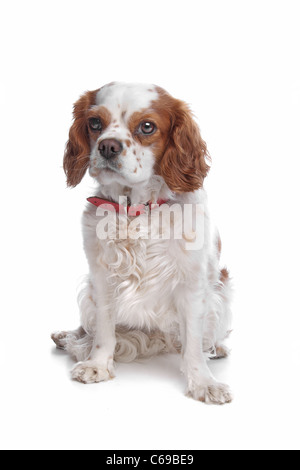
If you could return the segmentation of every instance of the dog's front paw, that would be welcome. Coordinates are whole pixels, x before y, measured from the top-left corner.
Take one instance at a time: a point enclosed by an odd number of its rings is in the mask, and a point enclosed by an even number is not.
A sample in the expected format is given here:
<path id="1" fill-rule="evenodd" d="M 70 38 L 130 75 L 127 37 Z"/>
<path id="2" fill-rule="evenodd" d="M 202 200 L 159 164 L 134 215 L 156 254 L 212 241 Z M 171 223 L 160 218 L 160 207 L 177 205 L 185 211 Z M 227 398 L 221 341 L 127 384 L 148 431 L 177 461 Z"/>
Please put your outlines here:
<path id="1" fill-rule="evenodd" d="M 228 386 L 224 384 L 214 381 L 206 385 L 191 384 L 188 389 L 187 395 L 199 401 L 209 404 L 224 405 L 224 404 L 232 402 L 233 398 L 232 394 Z"/>
<path id="2" fill-rule="evenodd" d="M 112 365 L 108 364 L 105 366 L 102 364 L 100 364 L 96 361 L 88 360 L 90 361 L 82 362 L 78 363 L 73 369 L 71 373 L 73 379 L 85 384 L 100 383 L 98 382 L 107 381 L 115 377 L 113 367 Z"/>

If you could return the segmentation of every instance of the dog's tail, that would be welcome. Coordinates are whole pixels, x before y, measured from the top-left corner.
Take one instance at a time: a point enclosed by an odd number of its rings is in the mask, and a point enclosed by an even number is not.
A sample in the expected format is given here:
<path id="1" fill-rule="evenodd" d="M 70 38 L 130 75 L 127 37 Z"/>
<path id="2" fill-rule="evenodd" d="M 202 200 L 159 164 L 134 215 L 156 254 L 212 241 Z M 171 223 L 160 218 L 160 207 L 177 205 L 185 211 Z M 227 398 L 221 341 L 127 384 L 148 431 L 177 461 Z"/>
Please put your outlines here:
<path id="1" fill-rule="evenodd" d="M 116 362 L 124 362 L 126 363 L 138 360 L 142 360 L 159 354 L 180 352 L 181 346 L 176 333 L 170 334 L 166 334 L 159 330 L 154 330 L 150 332 L 139 330 L 132 330 L 117 326 L 116 337 L 117 341 L 114 358 Z M 75 360 L 79 362 L 88 360 L 92 349 L 93 341 L 93 337 L 89 334 L 81 327 L 78 330 L 71 332 L 58 333 L 51 336 L 58 348 L 66 350 Z"/>

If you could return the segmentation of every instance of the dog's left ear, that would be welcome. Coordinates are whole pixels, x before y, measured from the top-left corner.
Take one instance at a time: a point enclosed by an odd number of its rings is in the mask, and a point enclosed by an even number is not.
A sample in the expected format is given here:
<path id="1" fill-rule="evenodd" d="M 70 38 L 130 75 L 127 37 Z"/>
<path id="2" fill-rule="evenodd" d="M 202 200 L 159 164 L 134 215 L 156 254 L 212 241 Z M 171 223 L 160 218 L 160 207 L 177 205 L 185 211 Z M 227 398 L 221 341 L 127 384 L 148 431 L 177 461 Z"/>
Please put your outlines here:
<path id="1" fill-rule="evenodd" d="M 171 122 L 172 122 L 169 141 L 159 165 L 159 170 L 164 179 L 171 190 L 178 193 L 192 192 L 202 187 L 205 176 L 206 177 L 210 167 L 207 163 L 209 157 L 206 144 L 201 137 L 199 129 L 187 104 L 179 100 L 174 99 L 171 109 Z"/>
<path id="2" fill-rule="evenodd" d="M 89 165 L 90 144 L 89 139 L 86 116 L 88 110 L 95 102 L 97 93 L 99 90 L 85 92 L 75 104 L 73 113 L 74 121 L 69 132 L 69 139 L 66 145 L 64 157 L 63 167 L 67 177 L 67 185 L 71 187 L 77 186 L 81 181 Z"/>

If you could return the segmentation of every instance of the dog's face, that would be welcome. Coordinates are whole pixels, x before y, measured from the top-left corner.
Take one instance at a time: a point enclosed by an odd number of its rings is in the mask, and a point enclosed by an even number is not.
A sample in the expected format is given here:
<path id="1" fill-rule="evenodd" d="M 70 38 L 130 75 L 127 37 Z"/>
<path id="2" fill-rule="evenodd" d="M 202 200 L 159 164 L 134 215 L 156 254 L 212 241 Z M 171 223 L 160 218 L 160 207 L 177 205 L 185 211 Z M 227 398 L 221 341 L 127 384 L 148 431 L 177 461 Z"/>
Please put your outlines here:
<path id="1" fill-rule="evenodd" d="M 169 122 L 159 111 L 154 109 L 153 105 L 159 98 L 158 92 L 152 86 L 112 84 L 104 87 L 97 93 L 95 106 L 90 109 L 87 117 L 91 148 L 91 155 L 90 174 L 98 179 L 100 183 L 107 183 L 112 180 L 131 186 L 138 183 L 147 182 L 153 174 L 157 154 L 162 143 L 166 141 L 169 131 Z"/>
<path id="2" fill-rule="evenodd" d="M 171 190 L 179 193 L 193 191 L 201 187 L 208 170 L 208 166 L 205 159 L 207 155 L 206 146 L 186 104 L 173 98 L 161 88 L 151 85 L 112 83 L 92 92 L 85 93 L 74 105 L 74 122 L 71 128 L 64 159 L 64 166 L 69 186 L 77 186 L 88 168 L 91 175 L 101 184 L 109 184 L 115 182 L 131 187 L 137 184 L 146 183 L 156 174 L 162 176 Z"/>

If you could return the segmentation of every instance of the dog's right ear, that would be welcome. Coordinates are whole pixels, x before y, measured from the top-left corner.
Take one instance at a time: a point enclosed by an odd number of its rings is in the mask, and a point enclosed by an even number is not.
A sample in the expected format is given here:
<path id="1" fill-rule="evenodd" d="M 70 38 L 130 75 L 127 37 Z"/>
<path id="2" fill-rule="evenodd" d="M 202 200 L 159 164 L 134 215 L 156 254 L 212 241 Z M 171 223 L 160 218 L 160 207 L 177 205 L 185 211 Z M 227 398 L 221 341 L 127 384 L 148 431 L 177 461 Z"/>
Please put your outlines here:
<path id="1" fill-rule="evenodd" d="M 74 121 L 69 132 L 69 139 L 66 145 L 64 157 L 63 167 L 67 177 L 67 185 L 71 187 L 77 186 L 81 181 L 89 166 L 90 151 L 90 147 L 86 115 L 89 108 L 95 104 L 97 93 L 99 90 L 85 92 L 75 104 L 73 113 Z"/>

